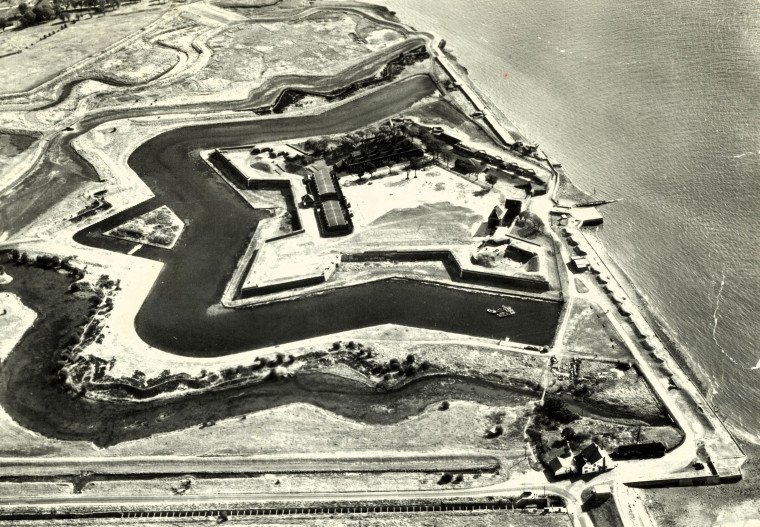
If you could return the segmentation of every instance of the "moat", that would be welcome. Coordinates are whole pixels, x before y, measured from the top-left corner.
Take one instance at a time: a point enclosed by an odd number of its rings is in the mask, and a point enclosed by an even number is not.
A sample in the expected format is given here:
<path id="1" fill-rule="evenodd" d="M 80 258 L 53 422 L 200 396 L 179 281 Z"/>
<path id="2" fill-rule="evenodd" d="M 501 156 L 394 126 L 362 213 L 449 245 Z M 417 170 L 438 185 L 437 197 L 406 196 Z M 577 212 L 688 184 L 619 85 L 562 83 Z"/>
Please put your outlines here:
<path id="1" fill-rule="evenodd" d="M 203 149 L 349 131 L 396 113 L 435 89 L 428 76 L 419 76 L 350 102 L 350 111 L 344 106 L 314 116 L 185 127 L 166 132 L 144 143 L 129 157 L 129 164 L 154 193 L 155 197 L 79 232 L 74 239 L 80 243 L 127 253 L 135 245 L 105 237 L 101 233 L 153 208 L 168 204 L 188 226 L 172 252 L 150 247 L 140 248 L 135 255 L 162 261 L 165 265 L 134 321 L 138 335 L 150 345 L 171 353 L 196 357 L 213 357 L 347 330 L 388 323 L 427 328 L 543 346 L 551 344 L 561 309 L 561 303 L 510 296 L 508 300 L 518 315 L 505 319 L 489 316 L 485 310 L 500 299 L 492 295 L 411 281 L 386 280 L 332 291 L 306 298 L 245 309 L 226 309 L 209 314 L 209 309 L 218 305 L 228 281 L 260 220 L 269 214 L 252 209 L 201 160 L 198 153 Z"/>

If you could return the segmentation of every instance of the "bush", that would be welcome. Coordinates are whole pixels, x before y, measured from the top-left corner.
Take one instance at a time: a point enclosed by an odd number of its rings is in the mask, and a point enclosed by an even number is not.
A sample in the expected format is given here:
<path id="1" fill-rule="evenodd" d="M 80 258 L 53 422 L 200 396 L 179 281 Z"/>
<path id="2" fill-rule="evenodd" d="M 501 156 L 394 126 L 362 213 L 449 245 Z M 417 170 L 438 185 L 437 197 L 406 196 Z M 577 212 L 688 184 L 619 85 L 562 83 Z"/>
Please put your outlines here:
<path id="1" fill-rule="evenodd" d="M 415 357 L 413 354 L 409 354 L 406 358 L 407 363 L 412 364 L 415 362 Z"/>
<path id="2" fill-rule="evenodd" d="M 453 479 L 453 475 L 450 473 L 444 473 L 441 477 L 437 483 L 438 485 L 442 485 L 451 483 Z"/>
<path id="3" fill-rule="evenodd" d="M 567 424 L 578 419 L 579 417 L 576 413 L 569 409 L 561 399 L 555 395 L 547 395 L 544 402 L 542 409 L 546 416 L 562 424 Z"/>
<path id="4" fill-rule="evenodd" d="M 448 401 L 444 401 L 440 404 L 439 409 L 439 410 L 444 411 L 449 409 L 450 408 L 450 404 Z"/>
<path id="5" fill-rule="evenodd" d="M 584 383 L 579 383 L 573 387 L 572 392 L 574 396 L 581 397 L 588 395 L 590 391 L 589 390 L 588 386 Z"/>

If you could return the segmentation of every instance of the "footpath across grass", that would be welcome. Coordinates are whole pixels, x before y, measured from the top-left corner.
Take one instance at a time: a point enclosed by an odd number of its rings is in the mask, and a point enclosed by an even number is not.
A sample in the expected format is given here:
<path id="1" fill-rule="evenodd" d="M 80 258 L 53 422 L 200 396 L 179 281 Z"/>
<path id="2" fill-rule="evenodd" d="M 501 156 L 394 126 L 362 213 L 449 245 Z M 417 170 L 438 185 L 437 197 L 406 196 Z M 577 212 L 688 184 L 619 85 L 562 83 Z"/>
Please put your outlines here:
<path id="1" fill-rule="evenodd" d="M 91 18 L 85 13 L 84 17 L 73 25 L 70 21 L 67 28 L 60 31 L 61 25 L 60 19 L 20 30 L 10 30 L 0 33 L 0 56 L 21 49 L 20 53 L 0 58 L 0 71 L 5 72 L 0 78 L 0 94 L 29 90 L 51 78 L 77 62 L 99 52 L 132 33 L 138 31 L 158 18 L 169 8 L 169 4 L 149 5 L 144 3 L 125 6 L 116 11 L 110 11 L 105 15 L 95 15 Z M 55 34 L 40 41 L 42 36 L 55 31 Z"/>

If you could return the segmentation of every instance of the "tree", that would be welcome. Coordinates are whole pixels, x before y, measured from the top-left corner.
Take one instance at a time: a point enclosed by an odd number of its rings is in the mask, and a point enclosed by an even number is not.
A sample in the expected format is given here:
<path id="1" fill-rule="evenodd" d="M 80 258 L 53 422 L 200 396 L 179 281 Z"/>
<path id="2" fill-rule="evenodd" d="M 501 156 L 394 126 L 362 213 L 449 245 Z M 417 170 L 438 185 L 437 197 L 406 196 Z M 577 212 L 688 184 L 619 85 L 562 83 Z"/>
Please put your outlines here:
<path id="1" fill-rule="evenodd" d="M 566 440 L 570 440 L 576 436 L 576 432 L 573 428 L 568 426 L 564 428 L 561 432 L 561 437 Z"/>
<path id="2" fill-rule="evenodd" d="M 28 10 L 21 16 L 21 25 L 24 27 L 28 27 L 34 25 L 37 21 L 37 17 L 33 11 Z"/>
<path id="3" fill-rule="evenodd" d="M 542 219 L 534 213 L 528 211 L 524 211 L 520 215 L 516 224 L 520 229 L 517 233 L 523 237 L 530 237 L 536 234 L 541 234 L 545 232 L 545 225 Z"/>
<path id="4" fill-rule="evenodd" d="M 55 11 L 52 7 L 48 2 L 42 2 L 34 7 L 33 11 L 36 16 L 36 21 L 39 22 L 50 20 L 56 17 Z"/>
<path id="5" fill-rule="evenodd" d="M 370 179 L 372 175 L 372 174 L 376 169 L 377 168 L 373 163 L 369 162 L 367 162 L 364 166 L 364 168 L 369 175 Z"/>
<path id="6" fill-rule="evenodd" d="M 410 163 L 414 172 L 416 178 L 417 172 L 417 170 L 423 166 L 424 162 L 424 158 L 422 157 L 417 157 L 413 159 L 412 159 Z"/>
<path id="7" fill-rule="evenodd" d="M 497 181 L 497 177 L 493 174 L 487 174 L 485 178 L 486 182 L 489 184 L 493 187 Z"/>
<path id="8" fill-rule="evenodd" d="M 568 424 L 573 421 L 577 420 L 580 417 L 564 405 L 566 404 L 556 395 L 547 395 L 544 402 L 543 409 L 547 416 L 563 424 Z"/>
<path id="9" fill-rule="evenodd" d="M 453 479 L 453 474 L 449 473 L 444 473 L 439 480 L 438 483 L 440 485 L 451 483 Z"/>

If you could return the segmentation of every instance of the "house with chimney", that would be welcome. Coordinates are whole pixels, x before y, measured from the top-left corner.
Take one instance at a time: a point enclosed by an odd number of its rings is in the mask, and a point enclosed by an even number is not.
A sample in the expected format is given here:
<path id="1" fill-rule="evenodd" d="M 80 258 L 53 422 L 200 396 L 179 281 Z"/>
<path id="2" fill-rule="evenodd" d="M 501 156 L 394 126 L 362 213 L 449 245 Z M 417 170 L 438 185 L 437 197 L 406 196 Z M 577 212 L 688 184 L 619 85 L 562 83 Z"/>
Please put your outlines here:
<path id="1" fill-rule="evenodd" d="M 575 457 L 575 463 L 576 471 L 582 474 L 598 473 L 610 470 L 615 466 L 607 451 L 596 444 L 592 442 L 582 450 Z"/>

